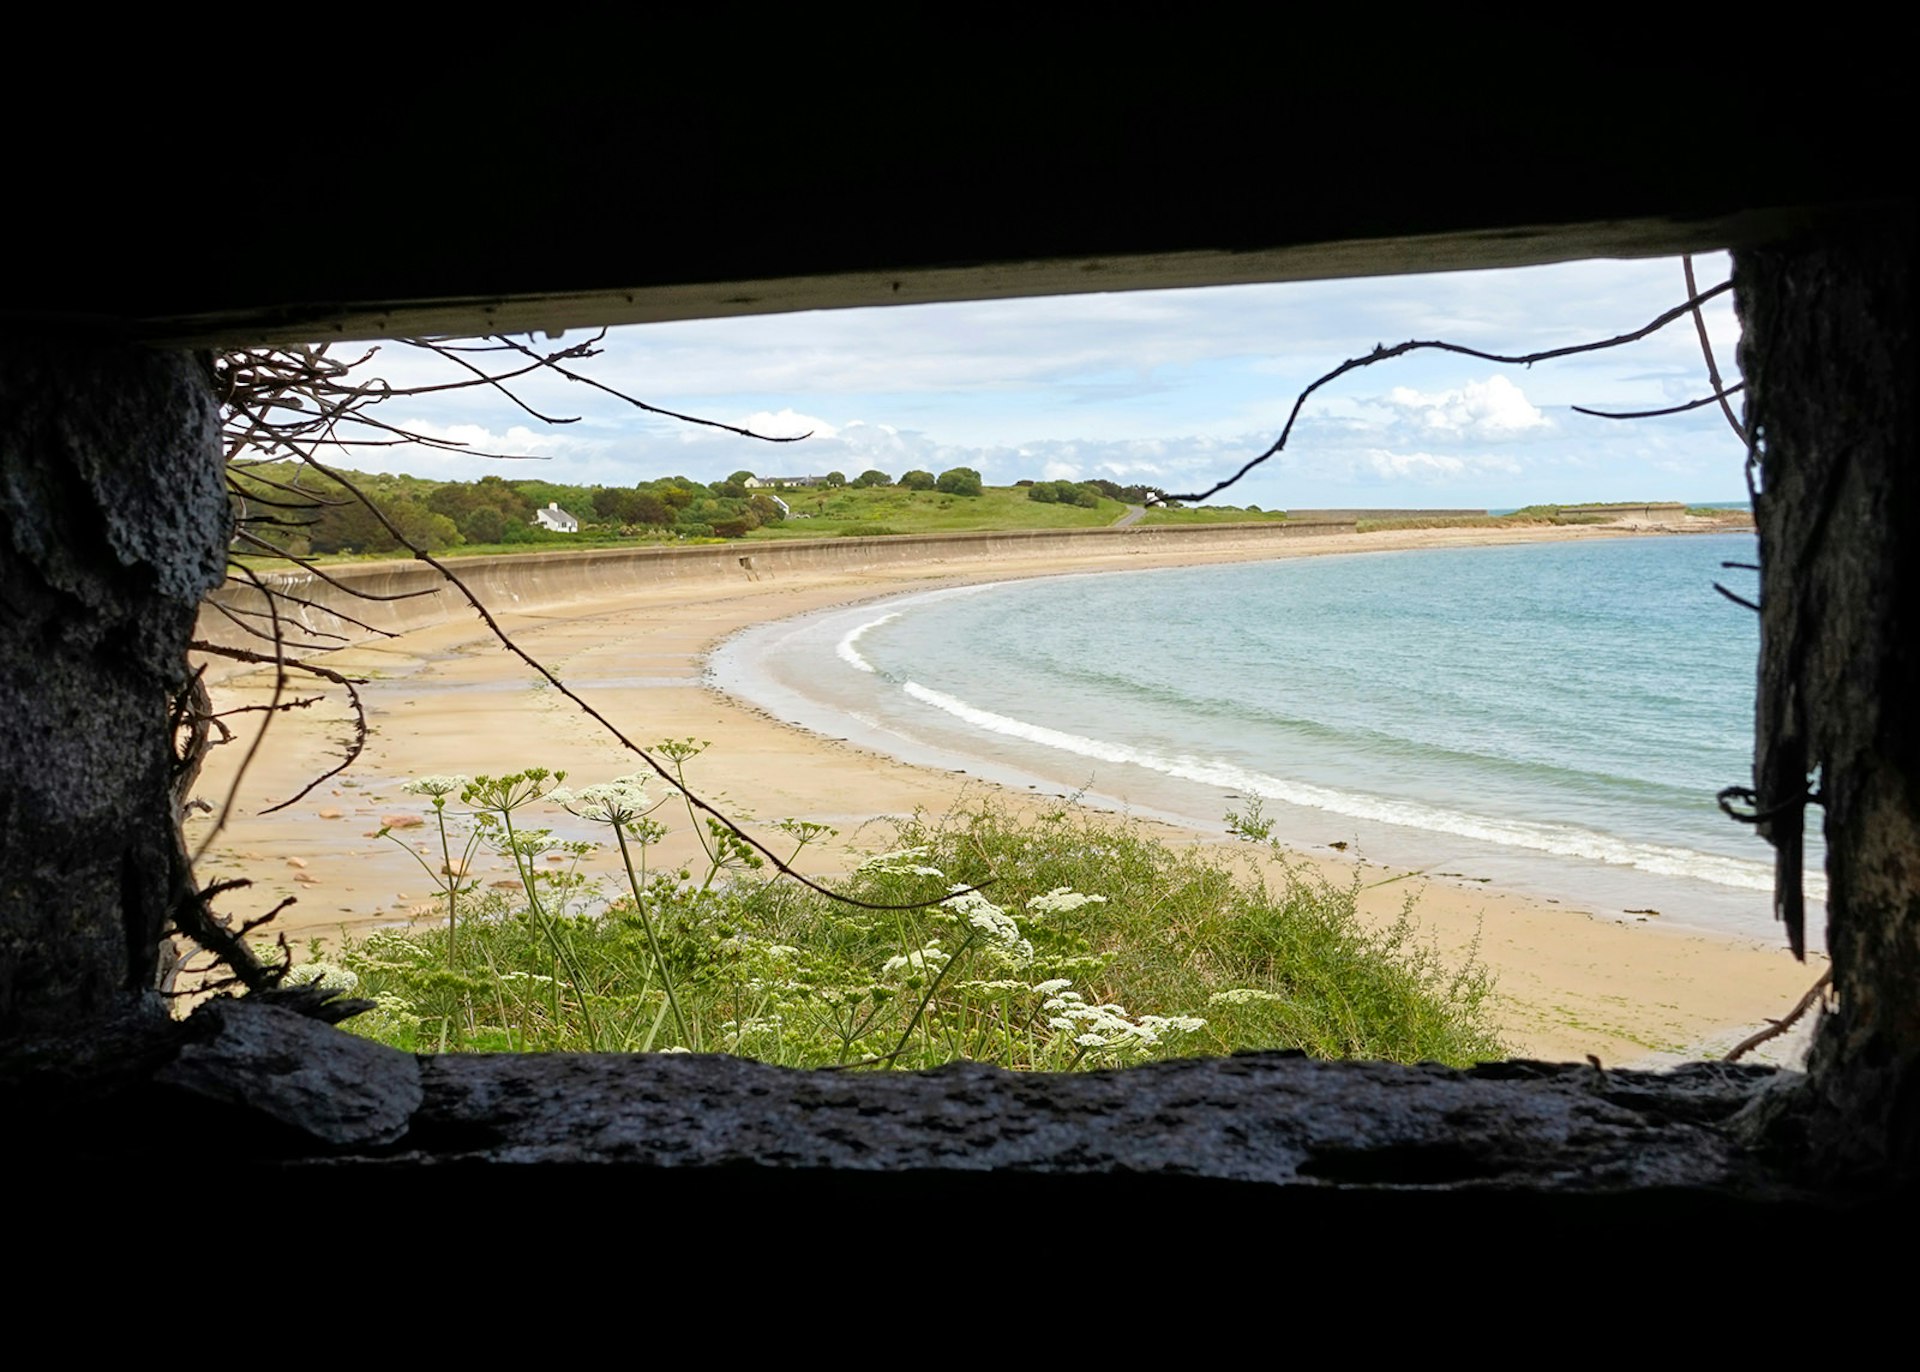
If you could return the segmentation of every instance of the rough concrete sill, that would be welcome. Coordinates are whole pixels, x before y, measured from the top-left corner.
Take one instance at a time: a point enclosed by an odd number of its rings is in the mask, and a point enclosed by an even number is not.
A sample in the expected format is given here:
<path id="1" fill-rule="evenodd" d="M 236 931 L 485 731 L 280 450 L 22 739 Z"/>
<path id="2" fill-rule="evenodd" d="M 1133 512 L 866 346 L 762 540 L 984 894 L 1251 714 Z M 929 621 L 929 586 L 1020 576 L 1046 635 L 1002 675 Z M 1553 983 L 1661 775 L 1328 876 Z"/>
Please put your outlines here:
<path id="1" fill-rule="evenodd" d="M 1769 1068 L 1699 1064 L 1660 1074 L 1512 1060 L 1471 1069 L 1323 1062 L 1281 1052 L 1163 1062 L 1117 1072 L 1035 1076 L 969 1064 L 921 1074 L 806 1072 L 709 1055 L 481 1055 L 414 1058 L 271 1005 L 234 1001 L 207 1007 L 183 1025 L 148 1021 L 75 1043 L 15 1046 L 0 1072 L 9 1117 L 36 1125 L 11 1131 L 11 1147 L 75 1162 L 151 1152 L 156 1131 L 227 1160 L 332 1174 L 421 1173 L 449 1163 L 492 1173 L 584 1168 L 638 1174 L 776 1175 L 1113 1178 L 1236 1183 L 1260 1190 L 1558 1194 L 1596 1197 L 1679 1192 L 1761 1201 L 1795 1197 L 1782 1169 L 1745 1146 L 1740 1114 L 1799 1080 Z"/>

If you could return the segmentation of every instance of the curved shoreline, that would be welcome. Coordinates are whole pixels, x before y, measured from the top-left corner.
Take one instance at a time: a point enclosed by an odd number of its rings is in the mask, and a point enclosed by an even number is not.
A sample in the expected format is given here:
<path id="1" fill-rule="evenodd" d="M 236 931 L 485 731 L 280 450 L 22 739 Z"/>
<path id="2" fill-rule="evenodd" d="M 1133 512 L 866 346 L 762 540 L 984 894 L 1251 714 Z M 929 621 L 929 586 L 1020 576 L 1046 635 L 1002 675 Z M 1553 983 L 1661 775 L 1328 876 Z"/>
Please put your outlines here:
<path id="1" fill-rule="evenodd" d="M 448 566 L 493 610 L 545 611 L 648 594 L 666 586 L 722 585 L 824 575 L 873 576 L 899 570 L 944 566 L 960 569 L 1039 566 L 1068 561 L 1110 566 L 1116 559 L 1199 561 L 1291 555 L 1299 541 L 1355 534 L 1353 521 L 1302 520 L 1270 523 L 1023 530 L 595 549 L 449 559 Z M 407 633 L 470 612 L 459 593 L 423 562 L 396 560 L 326 565 L 322 575 L 299 569 L 261 572 L 263 584 L 301 600 L 294 608 L 298 628 L 331 641 L 363 642 L 382 633 Z M 266 603 L 252 584 L 232 583 L 213 592 L 208 601 L 242 617 L 264 615 Z M 229 646 L 245 646 L 249 635 L 217 610 L 200 615 L 199 638 Z"/>
<path id="2" fill-rule="evenodd" d="M 902 763 L 845 741 L 808 734 L 722 694 L 704 679 L 707 653 L 748 625 L 915 591 L 1080 571 L 1409 548 L 1631 536 L 1631 529 L 1573 528 L 1416 530 L 1267 542 L 1182 539 L 1156 555 L 992 556 L 794 570 L 749 581 L 742 573 L 672 578 L 641 587 L 593 587 L 577 602 L 493 601 L 492 608 L 518 640 L 643 745 L 668 736 L 719 740 L 693 767 L 690 779 L 755 828 L 790 814 L 841 828 L 838 847 L 810 851 L 809 871 L 844 870 L 848 843 L 870 846 L 883 835 L 854 832 L 876 815 L 942 810 L 984 789 L 1019 805 L 1035 792 Z M 247 914 L 286 894 L 301 898 L 284 922 L 292 938 L 399 919 L 424 905 L 428 887 L 408 855 L 371 837 L 385 815 L 419 808 L 399 783 L 423 772 L 503 772 L 534 765 L 568 769 L 585 781 L 634 771 L 634 759 L 489 641 L 473 613 L 440 613 L 391 639 L 366 638 L 326 659 L 335 668 L 374 677 L 364 689 L 376 730 L 355 772 L 275 816 L 253 813 L 293 793 L 327 763 L 347 719 L 332 703 L 284 716 L 248 782 L 235 820 L 212 852 L 202 877 L 252 876 Z M 1499 887 L 1421 879 L 1419 914 L 1425 931 L 1449 957 L 1476 945 L 1502 981 L 1505 1030 L 1523 1053 L 1574 1060 L 1593 1052 L 1611 1064 L 1728 1043 L 1796 999 L 1814 974 L 1771 945 L 1672 930 L 1621 915 L 1585 915 Z M 1372 867 L 1364 908 L 1369 917 L 1391 918 L 1414 883 L 1406 873 Z M 223 705 L 260 700 L 271 672 L 231 672 L 217 687 Z M 217 803 L 248 735 L 214 753 L 200 792 Z M 1307 854 L 1300 859 L 1344 883 L 1356 869 L 1351 861 Z M 1175 842 L 1208 841 L 1193 829 L 1162 829 Z"/>
<path id="3" fill-rule="evenodd" d="M 911 766 L 965 771 L 1007 787 L 1057 795 L 1072 791 L 1101 808 L 1151 817 L 1216 838 L 1226 835 L 1222 812 L 1249 795 L 1261 797 L 1280 843 L 1299 851 L 1325 847 L 1330 836 L 1391 866 L 1493 871 L 1498 882 L 1589 910 L 1661 908 L 1674 925 L 1741 936 L 1765 925 L 1770 916 L 1771 866 L 1760 850 L 1741 855 L 1687 849 L 1580 827 L 1576 819 L 1526 822 L 1446 809 L 1357 789 L 1342 790 L 1187 749 L 1173 754 L 1121 738 L 1096 722 L 1084 725 L 1036 724 L 1028 711 L 980 707 L 963 688 L 930 689 L 919 680 L 876 671 L 854 644 L 866 632 L 910 613 L 940 614 L 934 603 L 1010 584 L 995 582 L 895 595 L 748 626 L 725 639 L 707 655 L 709 683 L 816 737 L 845 739 Z M 1102 574 L 1149 578 L 1191 569 L 1130 569 Z"/>

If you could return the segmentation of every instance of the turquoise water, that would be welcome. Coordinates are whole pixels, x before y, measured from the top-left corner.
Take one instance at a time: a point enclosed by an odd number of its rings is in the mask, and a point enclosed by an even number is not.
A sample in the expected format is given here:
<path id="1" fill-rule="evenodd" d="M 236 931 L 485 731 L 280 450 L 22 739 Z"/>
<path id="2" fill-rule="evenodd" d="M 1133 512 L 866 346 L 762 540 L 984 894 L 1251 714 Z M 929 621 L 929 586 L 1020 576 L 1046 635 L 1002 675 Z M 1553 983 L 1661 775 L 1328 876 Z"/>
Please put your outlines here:
<path id="1" fill-rule="evenodd" d="M 1259 796 L 1283 839 L 1306 848 L 1343 841 L 1383 861 L 1441 868 L 1562 894 L 1594 908 L 1645 905 L 1764 935 L 1772 873 L 1768 850 L 1717 811 L 1714 792 L 1749 779 L 1757 628 L 1754 616 L 1713 591 L 1714 580 L 1749 593 L 1753 574 L 1720 566 L 1756 560 L 1750 533 L 1340 555 L 1228 566 L 1047 578 L 898 598 L 753 632 L 715 660 L 724 682 L 798 722 L 895 752 L 1046 790 L 1082 789 L 1133 808 L 1211 824 Z"/>

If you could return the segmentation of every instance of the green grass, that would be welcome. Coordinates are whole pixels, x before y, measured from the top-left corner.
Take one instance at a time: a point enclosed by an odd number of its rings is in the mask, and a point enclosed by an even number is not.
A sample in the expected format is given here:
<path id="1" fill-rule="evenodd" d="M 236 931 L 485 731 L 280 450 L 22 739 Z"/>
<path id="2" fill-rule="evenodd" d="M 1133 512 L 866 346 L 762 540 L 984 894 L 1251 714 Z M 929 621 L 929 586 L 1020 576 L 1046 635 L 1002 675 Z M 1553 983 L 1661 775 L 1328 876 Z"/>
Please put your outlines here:
<path id="1" fill-rule="evenodd" d="M 1230 507 L 1211 507 L 1203 506 L 1175 509 L 1149 508 L 1140 523 L 1144 525 L 1178 525 L 1259 522 L 1263 523 L 1282 522 L 1287 518 L 1284 511 L 1253 511 Z"/>
<path id="2" fill-rule="evenodd" d="M 716 1050 L 794 1066 L 928 1067 L 965 1058 L 1021 1069 L 1075 1069 L 1252 1049 L 1300 1049 L 1316 1056 L 1466 1063 L 1502 1054 L 1488 1014 L 1489 976 L 1477 964 L 1451 969 L 1417 939 L 1409 910 L 1385 933 L 1370 932 L 1355 917 L 1356 886 L 1336 888 L 1283 865 L 1272 885 L 1253 878 L 1222 848 L 1170 848 L 1128 821 L 1067 809 L 1029 815 L 986 804 L 891 823 L 883 854 L 838 883 L 845 893 L 875 904 L 919 906 L 878 911 L 834 901 L 769 874 L 725 831 L 709 830 L 710 868 L 647 873 L 643 855 L 661 833 L 654 820 L 630 831 L 643 907 L 628 890 L 601 892 L 548 866 L 536 798 L 513 815 L 526 895 L 461 893 L 452 948 L 446 918 L 349 940 L 298 971 L 376 1000 L 349 1028 L 411 1051 Z M 952 883 L 989 883 L 978 896 L 946 897 Z M 792 826 L 796 848 L 823 836 L 818 828 Z M 463 827 L 451 802 L 446 812 L 457 854 Z"/>
<path id="3" fill-rule="evenodd" d="M 1111 524 L 1126 511 L 1123 503 L 1103 498 L 1094 509 L 1029 500 L 1024 488 L 987 487 L 980 497 L 951 496 L 935 491 L 915 492 L 893 487 L 870 488 L 812 489 L 781 493 L 797 517 L 753 531 L 745 541 L 842 536 L 861 526 L 884 526 L 889 532 L 908 534 L 1066 528 L 1097 528 Z"/>

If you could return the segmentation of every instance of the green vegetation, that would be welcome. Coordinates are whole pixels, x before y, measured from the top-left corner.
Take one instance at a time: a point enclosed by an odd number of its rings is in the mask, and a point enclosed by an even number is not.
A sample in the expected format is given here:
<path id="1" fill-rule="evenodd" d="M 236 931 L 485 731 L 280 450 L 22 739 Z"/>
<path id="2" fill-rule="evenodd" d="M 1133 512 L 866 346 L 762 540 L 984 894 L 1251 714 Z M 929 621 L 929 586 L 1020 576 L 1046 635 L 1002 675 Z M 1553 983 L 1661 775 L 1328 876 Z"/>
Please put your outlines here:
<path id="1" fill-rule="evenodd" d="M 1037 528 L 1099 528 L 1110 524 L 1124 512 L 1124 505 L 1103 497 L 1091 508 L 1041 503 L 1030 500 L 1024 488 L 983 487 L 977 496 L 952 495 L 933 490 L 910 490 L 897 486 L 858 487 L 857 483 L 833 492 L 817 488 L 785 493 L 793 515 L 781 524 L 764 526 L 749 536 L 752 540 L 829 537 L 876 531 L 917 534 Z"/>
<path id="2" fill-rule="evenodd" d="M 489 475 L 476 482 L 439 482 L 407 475 L 354 473 L 346 476 L 409 540 L 433 552 L 526 552 L 542 546 L 582 547 L 739 537 L 786 518 L 780 504 L 767 493 L 746 488 L 744 471 L 709 486 L 680 475 L 644 482 L 633 488 L 575 486 Z M 283 520 L 268 541 L 297 556 L 384 556 L 403 551 L 403 545 L 370 510 L 332 480 L 289 462 L 240 469 L 232 474 L 243 499 Z M 553 533 L 533 523 L 536 511 L 554 504 L 580 522 L 577 534 Z"/>
<path id="3" fill-rule="evenodd" d="M 1036 502 L 1072 505 L 1087 508 L 1097 508 L 1102 497 L 1102 492 L 1092 484 L 1064 481 L 1035 482 L 1026 487 L 1028 498 Z"/>
<path id="4" fill-rule="evenodd" d="M 1501 1053 L 1487 1016 L 1488 975 L 1475 964 L 1451 971 L 1415 939 L 1409 912 L 1383 934 L 1368 933 L 1354 917 L 1356 887 L 1336 888 L 1283 865 L 1277 887 L 1247 876 L 1220 850 L 1179 850 L 1145 836 L 1136 824 L 1065 808 L 1025 817 L 988 804 L 894 822 L 888 844 L 837 885 L 848 895 L 893 909 L 848 906 L 772 876 L 733 831 L 682 809 L 706 850 L 702 869 L 652 869 L 648 854 L 666 833 L 659 801 L 635 778 L 568 792 L 561 777 L 536 769 L 502 778 L 423 778 L 408 787 L 429 801 L 437 828 L 414 851 L 443 892 L 445 919 L 355 938 L 292 969 L 289 977 L 369 997 L 376 1005 L 346 1027 L 409 1050 L 715 1050 L 800 1066 L 926 1067 L 965 1058 L 1021 1069 L 1075 1069 L 1255 1048 L 1297 1048 L 1319 1056 L 1466 1063 Z M 563 808 L 596 827 L 623 858 L 616 890 L 604 893 L 572 869 L 587 845 L 560 841 L 544 826 Z M 510 899 L 466 875 L 481 848 L 509 857 L 520 880 Z M 833 831 L 791 820 L 781 825 L 797 853 Z M 678 769 L 705 747 L 688 739 L 659 747 Z"/>
<path id="5" fill-rule="evenodd" d="M 976 498 L 982 494 L 983 486 L 982 479 L 978 471 L 967 467 L 957 467 L 942 472 L 936 480 L 936 489 L 945 494 Z"/>
<path id="6" fill-rule="evenodd" d="M 741 539 L 810 538 L 1108 526 L 1134 506 L 1159 496 L 1155 488 L 1106 481 L 1022 481 L 1010 487 L 987 487 L 973 468 L 955 467 L 938 474 L 915 469 L 893 483 L 885 472 L 870 468 L 851 480 L 836 470 L 820 484 L 772 491 L 748 486 L 754 474 L 743 469 L 709 485 L 681 475 L 645 481 L 633 487 L 578 486 L 489 475 L 475 482 L 441 482 L 405 475 L 346 473 L 405 538 L 434 553 L 453 555 L 501 554 Z M 282 525 L 264 530 L 267 541 L 298 557 L 379 558 L 405 552 L 401 541 L 341 486 L 309 469 L 285 462 L 237 470 L 233 477 L 251 512 L 275 515 Z M 1417 517 L 1359 521 L 1363 531 L 1439 527 L 1501 527 L 1601 523 L 1604 515 L 1566 515 L 1560 505 L 1538 505 L 1504 516 Z M 1285 512 L 1225 506 L 1186 507 L 1150 506 L 1141 523 L 1159 525 L 1284 521 Z M 551 532 L 534 522 L 535 512 L 553 505 L 579 521 L 576 533 Z M 269 548 L 242 543 L 235 552 L 251 560 L 269 560 Z M 1741 526 L 1749 521 L 1745 511 L 1698 511 Z"/>
<path id="7" fill-rule="evenodd" d="M 1175 507 L 1151 507 L 1140 522 L 1147 525 L 1174 524 L 1204 524 L 1254 522 L 1282 522 L 1287 517 L 1284 511 L 1263 511 L 1251 505 L 1242 509 L 1229 506 Z"/>

